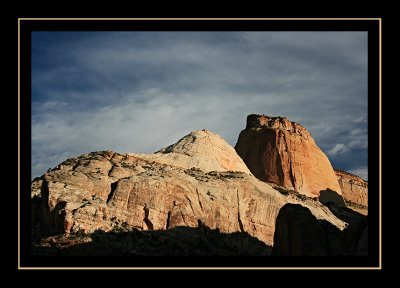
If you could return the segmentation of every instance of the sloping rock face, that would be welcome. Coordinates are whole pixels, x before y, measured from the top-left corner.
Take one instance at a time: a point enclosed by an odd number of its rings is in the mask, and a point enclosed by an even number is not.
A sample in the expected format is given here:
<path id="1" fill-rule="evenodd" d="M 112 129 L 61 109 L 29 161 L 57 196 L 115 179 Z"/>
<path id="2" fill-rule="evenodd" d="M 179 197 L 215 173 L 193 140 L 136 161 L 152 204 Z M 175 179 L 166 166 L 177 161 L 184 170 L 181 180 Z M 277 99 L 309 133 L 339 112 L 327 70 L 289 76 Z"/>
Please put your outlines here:
<path id="1" fill-rule="evenodd" d="M 240 157 L 244 160 L 250 171 L 260 180 L 274 183 L 293 190 L 310 197 L 318 197 L 321 191 L 334 191 L 340 196 L 342 192 L 333 169 L 329 160 L 325 154 L 321 151 L 308 131 L 302 126 L 285 118 L 252 114 L 247 117 L 247 122 L 246 129 L 241 131 L 235 149 Z M 325 199 L 325 201 L 337 202 L 337 197 L 332 197 L 332 199 Z"/>
<path id="2" fill-rule="evenodd" d="M 335 169 L 335 173 L 342 191 L 343 199 L 351 205 L 352 204 L 360 205 L 364 207 L 368 207 L 368 182 L 364 180 L 360 177 L 347 172 Z"/>
<path id="3" fill-rule="evenodd" d="M 307 207 L 296 204 L 286 204 L 281 209 L 277 217 L 276 224 L 276 229 L 274 237 L 274 245 L 272 251 L 272 256 L 364 256 L 368 255 L 368 222 L 366 216 L 359 215 L 354 215 L 355 212 L 346 211 L 347 208 L 332 206 L 334 212 L 343 217 L 350 218 L 350 224 L 345 230 L 341 231 L 327 221 L 316 218 Z"/>
<path id="4" fill-rule="evenodd" d="M 234 148 L 225 141 L 222 137 L 207 130 L 203 129 L 192 132 L 181 139 L 176 143 L 160 150 L 155 153 L 151 154 L 129 153 L 128 155 L 134 156 L 159 162 L 160 163 L 172 165 L 188 169 L 194 167 L 206 172 L 215 171 L 238 171 L 250 174 L 250 172 L 243 160 L 238 156 Z"/>
<path id="5" fill-rule="evenodd" d="M 293 197 L 284 196 L 266 183 L 260 181 L 252 175 L 243 172 L 221 171 L 206 172 L 196 168 L 187 169 L 125 154 L 123 155 L 109 151 L 103 151 L 82 155 L 65 161 L 32 182 L 32 203 L 33 239 L 45 236 L 74 232 L 92 233 L 97 230 L 112 231 L 121 227 L 143 231 L 154 230 L 166 230 L 177 226 L 218 228 L 221 233 L 244 232 L 262 241 L 268 246 L 272 246 L 276 217 L 281 207 L 286 203 L 300 203 L 309 209 L 318 218 L 325 219 L 340 229 L 344 229 L 347 224 L 329 212 L 329 209 L 318 202 L 311 200 L 303 202 Z"/>
<path id="6" fill-rule="evenodd" d="M 294 205 L 288 204 L 283 206 L 277 217 L 277 223 L 272 254 L 274 256 L 305 256 L 326 255 L 326 248 L 328 239 L 324 230 L 317 220 L 308 209 L 300 205 Z"/>

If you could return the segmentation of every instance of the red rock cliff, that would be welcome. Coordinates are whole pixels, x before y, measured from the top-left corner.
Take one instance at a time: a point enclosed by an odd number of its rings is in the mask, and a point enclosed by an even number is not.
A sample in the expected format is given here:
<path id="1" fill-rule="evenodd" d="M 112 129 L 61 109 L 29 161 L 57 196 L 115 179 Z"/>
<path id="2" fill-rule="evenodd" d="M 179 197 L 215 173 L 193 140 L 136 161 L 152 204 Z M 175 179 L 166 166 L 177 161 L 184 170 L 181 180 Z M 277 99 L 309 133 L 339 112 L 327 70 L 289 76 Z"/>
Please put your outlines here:
<path id="1" fill-rule="evenodd" d="M 347 172 L 336 169 L 335 168 L 335 172 L 340 186 L 342 190 L 343 197 L 347 202 L 351 202 L 353 204 L 357 204 L 368 208 L 368 182 L 364 180 L 360 177 Z"/>
<path id="2" fill-rule="evenodd" d="M 252 173 L 262 181 L 275 183 L 311 197 L 316 197 L 320 196 L 321 192 L 330 189 L 341 195 L 342 191 L 337 180 L 335 173 L 327 156 L 319 149 L 310 133 L 302 126 L 285 118 L 252 114 L 247 117 L 247 122 L 246 129 L 241 131 L 235 148 L 238 154 L 244 161 Z"/>

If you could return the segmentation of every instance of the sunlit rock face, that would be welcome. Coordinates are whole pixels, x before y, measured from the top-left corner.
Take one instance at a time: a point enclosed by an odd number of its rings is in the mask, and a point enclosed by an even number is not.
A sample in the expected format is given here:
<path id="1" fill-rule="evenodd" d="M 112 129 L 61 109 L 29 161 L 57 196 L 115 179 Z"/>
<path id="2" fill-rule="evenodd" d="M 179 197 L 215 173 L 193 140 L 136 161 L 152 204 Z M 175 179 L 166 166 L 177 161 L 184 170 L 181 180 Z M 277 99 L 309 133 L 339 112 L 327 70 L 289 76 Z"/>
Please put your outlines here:
<path id="1" fill-rule="evenodd" d="M 31 191 L 32 203 L 33 237 L 37 237 L 82 231 L 86 233 L 92 233 L 97 230 L 110 231 L 122 227 L 127 229 L 150 230 L 167 230 L 176 226 L 197 227 L 207 227 L 218 230 L 222 233 L 244 232 L 272 247 L 276 218 L 280 209 L 286 203 L 297 203 L 309 208 L 312 214 L 319 219 L 325 219 L 340 229 L 344 229 L 346 223 L 334 216 L 325 205 L 311 199 L 301 200 L 291 195 L 284 195 L 267 183 L 261 181 L 252 175 L 234 149 L 219 136 L 207 131 L 195 131 L 174 144 L 153 154 L 120 154 L 110 151 L 95 152 L 68 159 L 33 181 Z"/>
<path id="2" fill-rule="evenodd" d="M 188 169 L 194 167 L 206 172 L 215 171 L 238 171 L 250 174 L 250 172 L 246 165 L 241 158 L 236 152 L 234 148 L 225 141 L 222 137 L 207 130 L 203 129 L 194 131 L 180 139 L 179 141 L 154 153 L 149 154 L 131 153 L 127 154 L 129 155 L 151 160 L 162 163 Z"/>
<path id="3" fill-rule="evenodd" d="M 310 197 L 319 197 L 321 191 L 333 191 L 340 196 L 342 191 L 334 171 L 330 162 L 327 157 L 316 144 L 310 133 L 302 126 L 283 117 L 271 117 L 263 115 L 250 114 L 247 118 L 247 122 L 246 129 L 242 130 L 239 136 L 235 149 L 240 157 L 243 159 L 250 171 L 259 179 L 266 182 L 271 182 L 296 191 Z M 324 200 L 336 202 L 337 197 Z"/>
<path id="4" fill-rule="evenodd" d="M 343 197 L 346 202 L 351 206 L 351 204 L 355 204 L 355 209 L 359 207 L 358 211 L 361 212 L 366 213 L 365 211 L 361 211 L 360 208 L 365 208 L 361 210 L 367 210 L 368 206 L 368 182 L 364 180 L 360 177 L 350 173 L 336 169 L 334 170 L 341 188 Z"/>

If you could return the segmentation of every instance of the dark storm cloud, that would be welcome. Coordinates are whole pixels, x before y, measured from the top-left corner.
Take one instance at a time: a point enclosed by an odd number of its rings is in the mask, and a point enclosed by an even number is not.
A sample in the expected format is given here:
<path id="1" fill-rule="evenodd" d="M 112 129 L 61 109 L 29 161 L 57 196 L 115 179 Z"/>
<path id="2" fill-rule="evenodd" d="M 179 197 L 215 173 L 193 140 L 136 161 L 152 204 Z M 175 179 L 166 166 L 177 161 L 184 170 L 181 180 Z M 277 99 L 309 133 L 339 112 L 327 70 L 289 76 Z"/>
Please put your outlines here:
<path id="1" fill-rule="evenodd" d="M 75 33 L 67 32 L 33 33 L 32 58 L 32 177 L 40 175 L 66 158 L 93 151 L 108 149 L 121 153 L 134 152 L 153 152 L 174 142 L 194 130 L 205 128 L 220 135 L 234 147 L 240 131 L 245 127 L 246 115 L 254 113 L 286 117 L 301 124 L 307 128 L 330 159 L 333 165 L 342 170 L 366 169 L 367 135 L 367 33 L 359 32 L 107 32 Z"/>

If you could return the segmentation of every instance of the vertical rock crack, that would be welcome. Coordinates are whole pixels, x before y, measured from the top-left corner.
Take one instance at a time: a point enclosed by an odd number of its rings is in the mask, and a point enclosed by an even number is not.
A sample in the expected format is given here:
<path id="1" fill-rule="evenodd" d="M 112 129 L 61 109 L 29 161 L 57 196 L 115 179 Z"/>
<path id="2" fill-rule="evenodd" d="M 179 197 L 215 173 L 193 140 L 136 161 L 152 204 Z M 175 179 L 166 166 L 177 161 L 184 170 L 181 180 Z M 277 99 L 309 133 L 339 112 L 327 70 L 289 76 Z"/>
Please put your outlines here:
<path id="1" fill-rule="evenodd" d="M 238 189 L 237 191 L 237 203 L 238 211 L 237 215 L 238 217 L 238 221 L 239 227 L 242 233 L 244 233 L 245 232 L 243 226 L 240 216 L 239 200 Z"/>
<path id="2" fill-rule="evenodd" d="M 146 204 L 143 209 L 145 213 L 144 219 L 143 220 L 145 223 L 149 231 L 150 230 L 154 230 L 153 223 L 149 220 L 148 215 L 149 217 L 149 209 Z"/>

